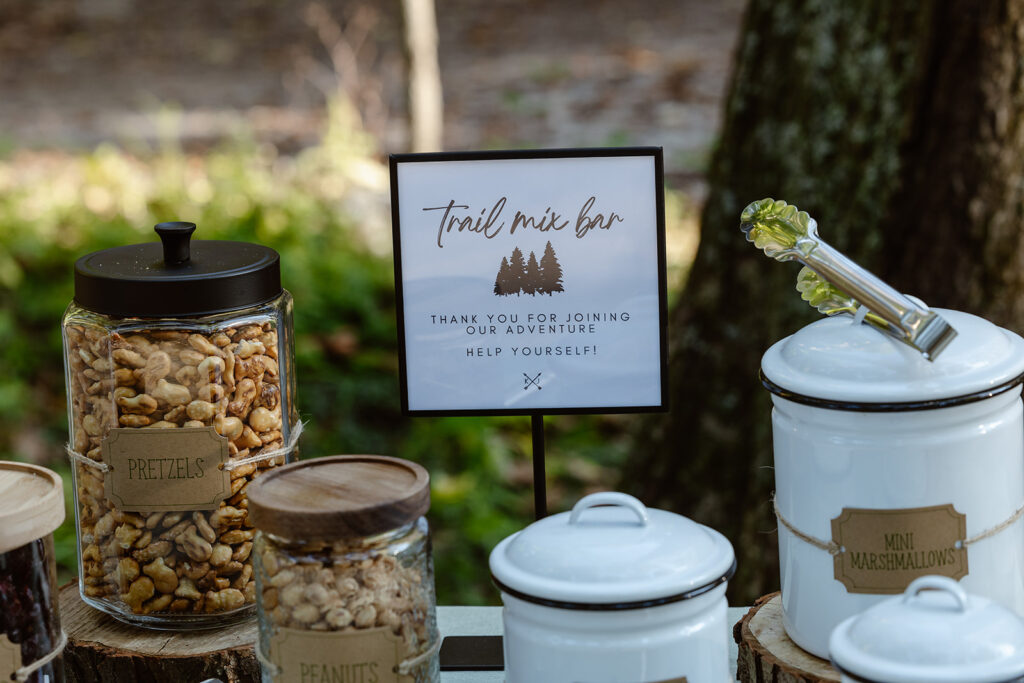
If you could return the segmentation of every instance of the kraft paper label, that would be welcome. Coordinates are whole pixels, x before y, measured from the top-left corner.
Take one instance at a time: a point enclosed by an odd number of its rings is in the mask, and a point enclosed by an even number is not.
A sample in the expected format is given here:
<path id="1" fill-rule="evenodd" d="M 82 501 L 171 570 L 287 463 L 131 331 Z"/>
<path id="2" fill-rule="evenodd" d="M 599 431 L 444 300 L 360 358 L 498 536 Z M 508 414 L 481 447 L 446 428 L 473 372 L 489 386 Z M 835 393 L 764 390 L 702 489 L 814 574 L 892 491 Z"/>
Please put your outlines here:
<path id="1" fill-rule="evenodd" d="M 955 510 L 952 504 L 929 507 L 881 510 L 877 509 L 844 508 L 842 514 L 831 521 L 833 542 L 840 547 L 840 552 L 834 556 L 834 578 L 843 583 L 849 593 L 900 594 L 916 578 L 926 575 L 939 575 L 958 580 L 969 574 L 967 550 L 961 543 L 966 536 L 966 516 Z"/>
<path id="2" fill-rule="evenodd" d="M 201 428 L 149 429 L 116 428 L 111 430 L 102 443 L 103 460 L 110 468 L 104 479 L 106 496 L 117 509 L 136 512 L 214 510 L 231 492 L 230 472 L 221 468 L 229 459 L 228 441 L 210 426 Z"/>
<path id="3" fill-rule="evenodd" d="M 10 642 L 6 634 L 0 634 L 0 681 L 15 680 L 15 672 L 22 666 L 21 657 L 20 645 Z"/>
<path id="4" fill-rule="evenodd" d="M 336 632 L 279 628 L 270 638 L 270 659 L 281 671 L 273 680 L 278 683 L 328 683 L 334 681 L 357 683 L 413 683 L 413 677 L 400 675 L 396 669 L 403 658 L 404 642 L 387 627 Z"/>

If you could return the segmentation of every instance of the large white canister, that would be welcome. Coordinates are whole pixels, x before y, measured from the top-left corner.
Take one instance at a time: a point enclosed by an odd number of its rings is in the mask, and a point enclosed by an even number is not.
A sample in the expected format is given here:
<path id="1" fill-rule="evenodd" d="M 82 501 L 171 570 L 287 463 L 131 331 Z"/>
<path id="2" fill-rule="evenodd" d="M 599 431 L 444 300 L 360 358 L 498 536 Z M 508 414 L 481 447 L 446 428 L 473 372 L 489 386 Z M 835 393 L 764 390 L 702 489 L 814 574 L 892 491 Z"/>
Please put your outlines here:
<path id="1" fill-rule="evenodd" d="M 959 333 L 937 359 L 929 362 L 916 350 L 846 315 L 820 320 L 771 346 L 762 359 L 762 381 L 773 394 L 772 418 L 782 599 L 785 630 L 801 648 L 827 658 L 829 633 L 838 623 L 894 594 L 902 593 L 916 577 L 939 574 L 961 582 L 968 592 L 994 600 L 1024 616 L 1024 434 L 1021 395 L 1024 367 L 1024 339 L 980 318 L 960 312 L 936 309 Z"/>
<path id="2" fill-rule="evenodd" d="M 647 508 L 630 495 L 608 492 L 583 497 L 570 512 L 548 516 L 500 542 L 490 556 L 490 569 L 503 601 L 505 676 L 506 683 L 646 683 L 684 681 L 691 683 L 726 683 L 729 679 L 729 629 L 725 591 L 736 565 L 733 550 L 724 535 L 671 512 Z"/>

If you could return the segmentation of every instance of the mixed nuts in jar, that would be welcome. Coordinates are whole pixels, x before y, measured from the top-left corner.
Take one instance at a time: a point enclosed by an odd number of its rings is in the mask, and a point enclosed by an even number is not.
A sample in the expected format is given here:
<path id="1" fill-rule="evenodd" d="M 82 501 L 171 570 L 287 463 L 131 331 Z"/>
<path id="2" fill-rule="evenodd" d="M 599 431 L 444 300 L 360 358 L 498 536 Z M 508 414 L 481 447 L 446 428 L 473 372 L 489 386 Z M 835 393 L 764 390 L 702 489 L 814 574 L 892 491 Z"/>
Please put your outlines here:
<path id="1" fill-rule="evenodd" d="M 295 463 L 265 476 L 250 489 L 250 508 L 258 530 L 255 548 L 259 629 L 257 655 L 262 660 L 265 683 L 310 680 L 374 680 L 401 683 L 432 683 L 439 680 L 438 650 L 440 642 L 436 624 L 430 536 L 424 515 L 429 507 L 429 479 L 425 469 L 414 463 L 387 456 L 331 456 Z"/>
<path id="2" fill-rule="evenodd" d="M 290 460 L 300 428 L 295 412 L 290 294 L 281 288 L 278 253 L 261 245 L 219 241 L 190 241 L 193 224 L 167 223 L 156 226 L 162 241 L 103 250 L 83 257 L 75 265 L 75 298 L 63 320 L 70 431 L 68 451 L 74 462 L 76 513 L 80 546 L 80 585 L 84 601 L 126 622 L 165 628 L 219 625 L 246 612 L 256 600 L 252 561 L 253 529 L 247 515 L 246 487 L 264 472 Z"/>

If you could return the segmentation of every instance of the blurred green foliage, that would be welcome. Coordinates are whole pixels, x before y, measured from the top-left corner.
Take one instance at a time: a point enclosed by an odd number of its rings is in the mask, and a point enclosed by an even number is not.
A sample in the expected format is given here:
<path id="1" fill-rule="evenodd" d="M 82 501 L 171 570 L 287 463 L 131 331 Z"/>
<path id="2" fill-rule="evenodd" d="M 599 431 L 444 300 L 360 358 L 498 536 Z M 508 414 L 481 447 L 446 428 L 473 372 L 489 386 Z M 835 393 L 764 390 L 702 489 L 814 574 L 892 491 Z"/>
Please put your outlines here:
<path id="1" fill-rule="evenodd" d="M 59 322 L 72 296 L 73 260 L 96 249 L 156 239 L 151 226 L 166 219 L 197 222 L 197 238 L 251 241 L 269 245 L 281 252 L 283 283 L 294 294 L 299 411 L 308 424 L 300 445 L 304 457 L 341 453 L 387 453 L 419 461 L 431 471 L 433 499 L 431 511 L 439 601 L 445 604 L 496 604 L 499 597 L 488 581 L 487 554 L 500 539 L 526 525 L 533 518 L 529 418 L 404 418 L 400 411 L 387 169 L 345 102 L 334 102 L 322 143 L 290 157 L 242 136 L 203 154 L 185 154 L 170 135 L 157 148 L 128 151 L 107 145 L 83 155 L 21 152 L 0 162 L 0 458 L 29 459 L 49 465 L 66 475 L 69 517 L 56 536 L 58 558 L 64 578 L 77 574 L 70 483 L 62 446 L 66 438 L 66 408 Z M 553 510 L 564 509 L 584 493 L 613 486 L 626 451 L 625 419 L 618 415 L 548 418 L 549 496 Z M 167 129 L 173 134 L 173 114 L 168 114 Z"/>

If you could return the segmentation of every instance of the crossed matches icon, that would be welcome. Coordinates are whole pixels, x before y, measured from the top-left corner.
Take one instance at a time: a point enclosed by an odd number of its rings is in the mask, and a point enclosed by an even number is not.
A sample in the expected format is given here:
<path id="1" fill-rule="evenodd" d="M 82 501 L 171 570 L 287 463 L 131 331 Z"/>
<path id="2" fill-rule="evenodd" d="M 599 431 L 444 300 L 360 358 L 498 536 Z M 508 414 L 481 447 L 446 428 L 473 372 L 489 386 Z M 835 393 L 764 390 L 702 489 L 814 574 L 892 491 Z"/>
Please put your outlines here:
<path id="1" fill-rule="evenodd" d="M 535 386 L 539 390 L 543 389 L 539 383 L 539 379 L 542 373 L 538 371 L 537 375 L 531 378 L 527 373 L 522 373 L 524 377 L 524 390 L 529 389 L 531 385 Z"/>

